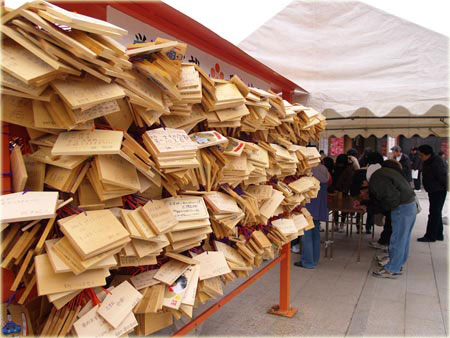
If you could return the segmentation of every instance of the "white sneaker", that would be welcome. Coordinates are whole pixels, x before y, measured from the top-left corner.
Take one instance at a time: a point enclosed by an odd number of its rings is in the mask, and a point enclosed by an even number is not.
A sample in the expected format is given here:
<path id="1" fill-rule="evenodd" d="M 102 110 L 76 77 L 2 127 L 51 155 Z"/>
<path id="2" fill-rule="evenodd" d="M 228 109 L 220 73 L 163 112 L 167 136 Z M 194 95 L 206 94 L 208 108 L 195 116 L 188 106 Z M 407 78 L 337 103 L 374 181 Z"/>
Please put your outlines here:
<path id="1" fill-rule="evenodd" d="M 378 271 L 373 271 L 372 275 L 375 277 L 382 278 L 396 279 L 402 273 L 392 273 L 388 271 L 384 270 L 384 268 Z"/>
<path id="2" fill-rule="evenodd" d="M 389 260 L 389 256 L 385 257 L 380 261 L 377 263 L 382 267 L 384 267 L 387 263 L 388 265 Z"/>
<path id="3" fill-rule="evenodd" d="M 379 254 L 381 255 L 376 255 L 376 257 L 375 257 L 378 262 L 379 262 L 381 261 L 385 258 L 390 256 L 383 254 Z"/>
<path id="4" fill-rule="evenodd" d="M 299 244 L 296 244 L 291 247 L 291 252 L 294 253 L 300 253 L 300 248 Z"/>
<path id="5" fill-rule="evenodd" d="M 377 241 L 371 241 L 370 243 L 369 241 L 369 246 L 376 249 L 384 249 L 387 247 L 384 245 L 379 244 Z"/>
<path id="6" fill-rule="evenodd" d="M 421 192 L 423 190 L 420 189 L 418 190 L 413 190 L 416 192 Z"/>

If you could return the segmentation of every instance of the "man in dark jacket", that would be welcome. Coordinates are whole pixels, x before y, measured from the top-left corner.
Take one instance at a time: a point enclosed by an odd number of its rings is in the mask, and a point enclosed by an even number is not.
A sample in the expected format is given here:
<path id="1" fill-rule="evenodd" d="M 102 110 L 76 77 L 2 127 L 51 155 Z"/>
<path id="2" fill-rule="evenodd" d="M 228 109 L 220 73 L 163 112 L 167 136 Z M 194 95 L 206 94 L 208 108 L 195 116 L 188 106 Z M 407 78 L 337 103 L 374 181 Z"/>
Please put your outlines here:
<path id="1" fill-rule="evenodd" d="M 410 160 L 408 156 L 402 153 L 402 149 L 398 146 L 395 146 L 391 148 L 394 156 L 394 159 L 400 163 L 402 167 L 402 169 L 404 176 L 407 181 L 408 182 L 412 182 L 412 178 L 411 165 Z"/>
<path id="2" fill-rule="evenodd" d="M 445 201 L 448 188 L 448 174 L 446 165 L 442 158 L 434 154 L 432 147 L 428 145 L 421 145 L 419 148 L 419 155 L 422 161 L 423 186 L 428 193 L 430 206 L 426 232 L 424 236 L 418 239 L 419 242 L 434 242 L 437 240 L 443 241 L 443 231 L 442 210 Z"/>
<path id="3" fill-rule="evenodd" d="M 411 162 L 411 166 L 412 172 L 413 172 L 417 173 L 415 174 L 416 178 L 413 178 L 414 185 L 414 189 L 417 191 L 421 191 L 421 185 L 420 181 L 421 177 L 421 166 L 422 162 L 419 156 L 418 152 L 418 148 L 414 147 L 412 149 L 409 157 Z"/>
<path id="4" fill-rule="evenodd" d="M 368 167 L 367 172 L 367 179 L 369 183 L 369 193 L 371 198 L 375 199 L 385 212 L 391 212 L 392 232 L 389 245 L 389 259 L 386 265 L 381 270 L 373 272 L 373 276 L 385 278 L 396 278 L 401 272 L 402 268 L 408 257 L 410 240 L 412 229 L 415 223 L 417 210 L 415 199 L 415 194 L 410 185 L 400 173 L 393 169 L 381 166 L 379 163 Z"/>

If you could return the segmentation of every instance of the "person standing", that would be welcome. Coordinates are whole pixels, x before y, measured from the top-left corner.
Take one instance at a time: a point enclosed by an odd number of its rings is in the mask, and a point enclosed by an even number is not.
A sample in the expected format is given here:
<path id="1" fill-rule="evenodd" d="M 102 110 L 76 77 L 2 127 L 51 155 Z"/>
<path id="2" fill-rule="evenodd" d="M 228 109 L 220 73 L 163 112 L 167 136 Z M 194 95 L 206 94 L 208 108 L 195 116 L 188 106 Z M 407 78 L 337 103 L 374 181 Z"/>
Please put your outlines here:
<path id="1" fill-rule="evenodd" d="M 425 235 L 423 237 L 416 239 L 420 242 L 434 242 L 437 240 L 441 241 L 444 239 L 443 232 L 442 210 L 444 205 L 448 188 L 448 173 L 447 166 L 441 157 L 434 154 L 432 147 L 428 145 L 422 145 L 418 148 L 419 152 L 419 155 L 423 163 L 422 169 L 423 181 L 423 185 L 428 194 L 429 200 L 429 213 L 427 227 Z"/>
<path id="2" fill-rule="evenodd" d="M 368 160 L 368 155 L 373 152 L 372 151 L 370 147 L 366 147 L 362 155 L 359 159 L 359 164 L 361 168 L 366 167 L 369 165 Z"/>
<path id="3" fill-rule="evenodd" d="M 412 173 L 413 183 L 414 181 L 414 187 L 415 191 L 420 192 L 421 190 L 421 166 L 422 162 L 417 152 L 419 148 L 415 147 L 413 148 L 412 149 L 409 157 L 410 157 Z"/>
<path id="4" fill-rule="evenodd" d="M 408 156 L 402 153 L 402 149 L 398 146 L 395 146 L 391 148 L 394 156 L 394 159 L 400 163 L 402 167 L 402 169 L 404 176 L 408 183 L 412 182 L 411 164 Z"/>
<path id="5" fill-rule="evenodd" d="M 400 173 L 393 169 L 385 167 L 376 164 L 368 167 L 367 172 L 367 180 L 369 183 L 369 197 L 375 199 L 385 212 L 391 212 L 392 232 L 389 245 L 389 259 L 386 265 L 378 271 L 373 272 L 374 277 L 387 278 L 397 278 L 401 273 L 403 266 L 408 259 L 411 232 L 416 220 L 417 206 L 415 199 L 415 194 L 410 185 Z"/>
<path id="6" fill-rule="evenodd" d="M 320 184 L 320 189 L 316 198 L 313 199 L 305 206 L 312 215 L 314 222 L 314 228 L 305 232 L 302 238 L 302 244 L 301 259 L 299 262 L 295 262 L 294 265 L 305 268 L 312 269 L 317 265 L 320 257 L 320 221 L 328 221 L 327 194 L 327 190 L 329 178 L 329 173 L 327 168 L 322 163 L 311 169 L 313 176 L 319 180 Z"/>
<path id="7" fill-rule="evenodd" d="M 348 196 L 349 194 L 354 172 L 353 166 L 348 159 L 348 155 L 344 154 L 340 154 L 336 159 L 334 174 L 332 178 L 332 187 L 329 191 L 335 192 L 342 193 L 343 196 Z M 339 212 L 335 211 L 333 215 L 335 226 L 337 232 L 344 232 L 344 224 L 346 219 L 347 213 L 341 212 L 340 219 L 341 217 L 341 222 L 339 222 Z"/>
<path id="8" fill-rule="evenodd" d="M 357 158 L 357 154 L 358 156 L 356 149 L 352 148 L 348 150 L 347 153 L 349 160 L 349 161 L 352 165 L 354 170 L 358 170 L 360 169 L 360 165 L 358 160 Z"/>
<path id="9" fill-rule="evenodd" d="M 326 155 L 323 150 L 320 150 L 319 153 L 320 155 L 320 159 L 323 160 L 323 158 L 327 157 L 326 156 Z"/>

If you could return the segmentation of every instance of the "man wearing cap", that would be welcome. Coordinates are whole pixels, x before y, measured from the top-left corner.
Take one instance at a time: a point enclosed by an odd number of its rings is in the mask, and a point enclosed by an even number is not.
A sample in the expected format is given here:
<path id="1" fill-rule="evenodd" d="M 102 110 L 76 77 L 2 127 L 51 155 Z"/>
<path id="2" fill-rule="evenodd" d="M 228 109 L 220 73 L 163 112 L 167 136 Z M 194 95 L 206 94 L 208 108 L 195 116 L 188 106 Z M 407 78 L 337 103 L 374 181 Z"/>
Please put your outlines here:
<path id="1" fill-rule="evenodd" d="M 411 186 L 401 174 L 394 169 L 383 167 L 379 164 L 375 164 L 368 167 L 366 177 L 369 184 L 369 195 L 371 199 L 375 199 L 385 213 L 391 212 L 392 233 L 389 245 L 389 260 L 382 270 L 372 272 L 375 277 L 388 278 L 397 278 L 401 273 L 402 268 L 408 257 L 411 233 L 416 219 L 417 207 L 415 199 L 415 194 Z"/>
<path id="2" fill-rule="evenodd" d="M 434 242 L 437 240 L 441 241 L 444 240 L 443 231 L 442 211 L 445 201 L 448 188 L 448 170 L 446 165 L 442 158 L 434 153 L 432 147 L 428 145 L 421 145 L 418 149 L 422 163 L 423 185 L 428 194 L 430 204 L 429 205 L 429 213 L 427 227 L 425 235 L 417 240 L 420 242 Z"/>
<path id="3" fill-rule="evenodd" d="M 391 149 L 392 153 L 393 151 L 394 159 L 397 161 L 401 164 L 402 168 L 403 174 L 408 183 L 411 183 L 412 181 L 411 163 L 409 157 L 406 155 L 402 153 L 402 151 L 401 147 L 397 146 L 393 146 Z"/>

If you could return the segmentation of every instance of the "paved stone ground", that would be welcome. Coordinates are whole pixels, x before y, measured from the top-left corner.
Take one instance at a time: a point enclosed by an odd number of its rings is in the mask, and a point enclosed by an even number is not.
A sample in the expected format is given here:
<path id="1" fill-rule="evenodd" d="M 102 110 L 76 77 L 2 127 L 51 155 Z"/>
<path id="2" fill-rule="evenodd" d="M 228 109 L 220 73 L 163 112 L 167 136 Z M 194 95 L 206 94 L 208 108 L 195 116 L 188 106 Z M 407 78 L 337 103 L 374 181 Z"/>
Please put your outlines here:
<path id="1" fill-rule="evenodd" d="M 418 193 L 423 210 L 419 215 L 413 231 L 409 258 L 402 276 L 396 280 L 379 279 L 371 276 L 372 271 L 378 268 L 373 257 L 382 252 L 369 247 L 368 242 L 372 239 L 371 235 L 364 235 L 360 263 L 356 262 L 357 237 L 354 232 L 353 238 L 348 238 L 343 234 L 336 234 L 334 258 L 330 260 L 322 257 L 316 269 L 311 270 L 294 267 L 293 262 L 298 260 L 300 256 L 292 253 L 291 286 L 291 304 L 299 309 L 295 317 L 291 319 L 266 314 L 266 310 L 278 303 L 279 287 L 279 266 L 275 267 L 190 334 L 194 336 L 442 336 L 448 336 L 448 318 L 449 314 L 448 301 L 448 239 L 449 233 L 448 226 L 445 226 L 445 242 L 420 243 L 415 240 L 424 234 L 428 212 L 428 202 L 426 194 Z M 171 327 L 159 332 L 159 335 L 169 335 L 185 324 L 180 320 Z M 226 294 L 243 281 L 239 280 L 225 287 Z M 211 301 L 194 312 L 198 314 L 214 303 Z M 381 229 L 377 228 L 375 237 L 377 240 Z"/>

